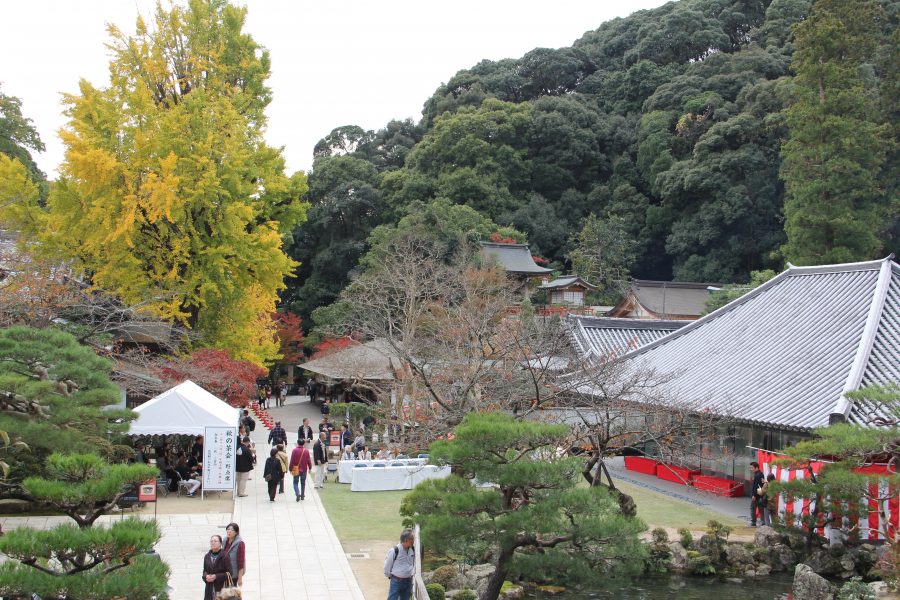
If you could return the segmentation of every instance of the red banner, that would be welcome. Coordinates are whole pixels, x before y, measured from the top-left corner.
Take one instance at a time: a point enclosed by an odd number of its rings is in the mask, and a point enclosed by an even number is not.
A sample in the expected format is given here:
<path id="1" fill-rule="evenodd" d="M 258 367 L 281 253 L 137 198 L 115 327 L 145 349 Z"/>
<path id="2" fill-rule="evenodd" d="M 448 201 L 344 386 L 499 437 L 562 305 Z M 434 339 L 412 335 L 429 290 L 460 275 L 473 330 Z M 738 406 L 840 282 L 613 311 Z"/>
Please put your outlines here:
<path id="1" fill-rule="evenodd" d="M 872 540 L 884 539 L 884 532 L 893 537 L 900 526 L 900 500 L 895 494 L 891 494 L 886 482 L 874 477 L 869 486 L 869 497 L 860 499 L 860 502 L 867 505 L 867 518 L 865 523 L 860 523 L 860 538 Z M 776 453 L 757 450 L 757 460 L 764 475 L 772 473 L 777 481 L 784 482 L 809 477 L 809 471 L 804 469 L 788 469 L 772 463 L 774 459 L 786 456 Z M 779 493 L 777 504 L 778 516 L 785 522 L 793 522 L 796 526 L 801 522 L 801 518 L 809 515 L 811 498 L 792 498 Z M 830 537 L 832 526 L 832 518 L 824 516 L 819 520 L 817 528 L 819 535 Z M 875 464 L 853 470 L 858 473 L 877 475 L 887 473 L 886 466 Z M 814 461 L 811 465 L 812 473 L 819 474 L 826 463 L 821 461 Z M 843 528 L 843 523 L 837 523 L 838 528 Z"/>

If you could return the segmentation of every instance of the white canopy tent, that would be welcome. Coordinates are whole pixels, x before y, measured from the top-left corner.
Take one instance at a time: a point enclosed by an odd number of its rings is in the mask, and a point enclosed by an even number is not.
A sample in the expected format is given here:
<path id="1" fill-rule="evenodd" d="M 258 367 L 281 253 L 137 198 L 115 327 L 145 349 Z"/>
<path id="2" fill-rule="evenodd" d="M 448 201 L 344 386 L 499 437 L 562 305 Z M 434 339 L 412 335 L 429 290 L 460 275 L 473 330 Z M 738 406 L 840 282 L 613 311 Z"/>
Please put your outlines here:
<path id="1" fill-rule="evenodd" d="M 139 417 L 131 423 L 129 435 L 204 435 L 206 427 L 238 427 L 238 411 L 212 394 L 191 381 L 188 380 L 166 391 L 134 409 Z"/>
<path id="2" fill-rule="evenodd" d="M 237 449 L 237 435 L 239 414 L 237 410 L 191 381 L 187 380 L 134 409 L 138 417 L 131 425 L 129 435 L 204 435 L 203 473 L 201 497 L 208 491 L 218 491 L 233 490 L 235 482 L 235 453 Z"/>

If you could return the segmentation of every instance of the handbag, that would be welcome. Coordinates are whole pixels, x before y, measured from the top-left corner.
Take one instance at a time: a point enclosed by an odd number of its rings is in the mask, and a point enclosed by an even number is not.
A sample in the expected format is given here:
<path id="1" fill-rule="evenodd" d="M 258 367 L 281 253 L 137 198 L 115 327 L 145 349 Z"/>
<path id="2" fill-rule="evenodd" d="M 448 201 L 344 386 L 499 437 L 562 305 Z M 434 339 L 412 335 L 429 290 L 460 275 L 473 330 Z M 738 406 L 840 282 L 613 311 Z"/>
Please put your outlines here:
<path id="1" fill-rule="evenodd" d="M 292 476 L 299 476 L 300 472 L 300 468 L 299 465 L 294 465 L 296 466 L 291 467 L 290 471 Z"/>
<path id="2" fill-rule="evenodd" d="M 217 593 L 216 598 L 221 600 L 240 599 L 242 598 L 242 593 L 240 588 L 235 585 L 230 573 L 226 573 L 226 582 L 222 589 Z"/>

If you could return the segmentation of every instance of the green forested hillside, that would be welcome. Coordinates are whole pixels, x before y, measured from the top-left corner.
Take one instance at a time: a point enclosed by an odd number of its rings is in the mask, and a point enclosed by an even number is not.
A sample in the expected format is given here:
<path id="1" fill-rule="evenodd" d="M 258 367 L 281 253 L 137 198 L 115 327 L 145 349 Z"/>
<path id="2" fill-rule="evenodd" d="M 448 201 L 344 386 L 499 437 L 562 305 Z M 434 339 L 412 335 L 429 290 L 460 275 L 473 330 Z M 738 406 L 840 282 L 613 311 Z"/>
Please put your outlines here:
<path id="1" fill-rule="evenodd" d="M 284 300 L 305 318 L 316 307 L 332 303 L 365 252 L 369 234 L 377 225 L 397 222 L 411 208 L 439 199 L 471 207 L 500 226 L 511 226 L 525 233 L 534 252 L 567 269 L 570 240 L 589 214 L 621 217 L 638 250 L 631 273 L 644 278 L 732 282 L 747 281 L 752 270 L 781 267 L 786 259 L 802 263 L 876 258 L 896 245 L 898 205 L 896 187 L 898 0 L 682 0 L 599 25 L 566 49 L 535 49 L 518 59 L 487 60 L 455 74 L 425 102 L 421 122 L 392 122 L 376 133 L 349 126 L 336 129 L 317 145 L 310 179 L 308 221 L 295 230 L 291 255 L 303 263 Z M 803 178 L 819 181 L 826 172 L 835 186 L 849 173 L 857 177 L 830 196 Z M 851 242 L 861 229 L 870 233 L 864 243 Z M 786 235 L 786 181 L 790 197 Z M 845 36 L 853 40 L 842 45 L 832 42 Z M 841 69 L 819 69 L 835 62 Z M 848 44 L 862 49 L 848 53 Z"/>

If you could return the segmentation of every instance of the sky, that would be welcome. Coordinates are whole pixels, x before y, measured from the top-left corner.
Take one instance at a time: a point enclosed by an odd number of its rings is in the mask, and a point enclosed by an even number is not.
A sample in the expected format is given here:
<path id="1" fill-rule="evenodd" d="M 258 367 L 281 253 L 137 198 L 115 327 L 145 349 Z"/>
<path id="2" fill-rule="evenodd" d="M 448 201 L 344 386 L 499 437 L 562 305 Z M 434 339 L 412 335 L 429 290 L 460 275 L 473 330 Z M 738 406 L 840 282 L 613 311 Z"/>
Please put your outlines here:
<path id="1" fill-rule="evenodd" d="M 272 146 L 283 147 L 288 173 L 311 168 L 313 145 L 336 127 L 351 124 L 376 131 L 392 119 L 419 118 L 425 99 L 459 70 L 471 67 L 483 59 L 517 58 L 537 47 L 556 48 L 570 45 L 586 31 L 595 29 L 604 21 L 663 4 L 663 0 L 553 0 L 458 0 L 444 3 L 426 0 L 245 0 L 248 12 L 245 30 L 271 52 L 273 101 L 267 109 L 268 127 L 265 138 Z M 0 92 L 21 98 L 23 114 L 32 120 L 46 146 L 46 152 L 34 156 L 39 166 L 52 179 L 65 152 L 56 132 L 65 124 L 59 94 L 75 92 L 81 77 L 100 87 L 108 85 L 107 22 L 132 33 L 137 15 L 151 16 L 156 0 L 34 0 L 4 3 L 0 27 Z"/>

